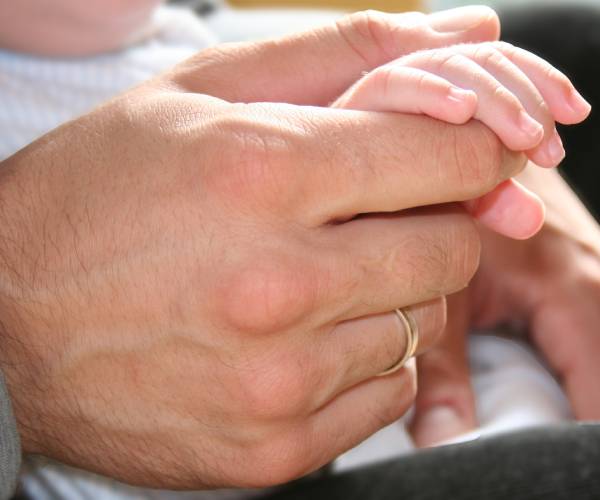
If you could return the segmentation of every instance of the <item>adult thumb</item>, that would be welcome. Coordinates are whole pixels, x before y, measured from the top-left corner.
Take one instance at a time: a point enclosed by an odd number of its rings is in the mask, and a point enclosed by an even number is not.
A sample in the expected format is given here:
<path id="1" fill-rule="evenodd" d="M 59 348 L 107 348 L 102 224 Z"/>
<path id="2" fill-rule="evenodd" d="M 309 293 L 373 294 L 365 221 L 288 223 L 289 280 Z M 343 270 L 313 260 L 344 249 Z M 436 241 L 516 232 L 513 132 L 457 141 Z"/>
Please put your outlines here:
<path id="1" fill-rule="evenodd" d="M 472 43 L 497 40 L 499 36 L 499 19 L 492 9 L 482 6 L 472 6 L 453 9 L 428 15 L 416 12 L 396 14 L 368 11 L 348 15 L 327 26 L 277 39 L 258 42 L 221 45 L 203 52 L 176 67 L 176 80 L 191 91 L 211 95 L 232 102 L 283 102 L 295 104 L 328 105 L 367 71 L 414 51 L 447 46 L 459 43 Z"/>

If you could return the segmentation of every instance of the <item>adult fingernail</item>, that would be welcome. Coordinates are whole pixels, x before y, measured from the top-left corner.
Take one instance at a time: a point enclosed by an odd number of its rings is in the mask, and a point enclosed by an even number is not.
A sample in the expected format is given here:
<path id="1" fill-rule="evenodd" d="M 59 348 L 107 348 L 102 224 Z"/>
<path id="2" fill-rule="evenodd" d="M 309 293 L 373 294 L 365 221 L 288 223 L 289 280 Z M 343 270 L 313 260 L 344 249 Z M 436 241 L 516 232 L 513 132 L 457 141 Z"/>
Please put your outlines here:
<path id="1" fill-rule="evenodd" d="M 448 91 L 448 99 L 452 101 L 462 103 L 468 101 L 473 98 L 474 93 L 471 91 L 462 89 L 458 87 L 451 87 Z"/>
<path id="2" fill-rule="evenodd" d="M 537 139 L 541 141 L 543 134 L 544 130 L 541 124 L 529 116 L 525 111 L 521 111 L 519 118 L 519 127 L 525 134 L 533 139 Z"/>
<path id="3" fill-rule="evenodd" d="M 472 426 L 464 420 L 453 406 L 435 406 L 428 410 L 425 414 L 420 417 L 416 431 L 415 439 L 420 446 L 431 446 L 450 439 L 467 432 L 471 430 Z"/>
<path id="4" fill-rule="evenodd" d="M 476 28 L 495 15 L 494 11 L 490 8 L 485 6 L 468 6 L 437 12 L 429 15 L 429 25 L 436 31 L 442 33 L 448 33 L 466 31 Z"/>

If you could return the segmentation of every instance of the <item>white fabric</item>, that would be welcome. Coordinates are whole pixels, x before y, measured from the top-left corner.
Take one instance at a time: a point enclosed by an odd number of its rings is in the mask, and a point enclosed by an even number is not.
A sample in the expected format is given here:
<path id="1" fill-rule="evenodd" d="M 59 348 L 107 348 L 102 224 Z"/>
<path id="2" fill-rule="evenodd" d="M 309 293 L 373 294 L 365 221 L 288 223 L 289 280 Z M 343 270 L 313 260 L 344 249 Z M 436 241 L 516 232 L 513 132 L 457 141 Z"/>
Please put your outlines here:
<path id="1" fill-rule="evenodd" d="M 0 161 L 53 128 L 92 109 L 117 94 L 169 68 L 215 42 L 215 38 L 198 18 L 187 10 L 164 7 L 157 10 L 154 21 L 145 38 L 135 45 L 124 50 L 88 58 L 59 59 L 28 56 L 0 50 Z"/>
<path id="2" fill-rule="evenodd" d="M 524 342 L 491 335 L 472 335 L 469 339 L 469 360 L 476 399 L 477 415 L 480 426 L 476 431 L 456 438 L 451 442 L 459 442 L 533 426 L 556 423 L 572 418 L 569 404 L 558 383 L 536 354 Z M 336 462 L 335 469 L 339 471 L 398 456 L 411 452 L 415 448 L 406 431 L 402 420 L 383 429 L 354 449 L 339 458 Z"/>

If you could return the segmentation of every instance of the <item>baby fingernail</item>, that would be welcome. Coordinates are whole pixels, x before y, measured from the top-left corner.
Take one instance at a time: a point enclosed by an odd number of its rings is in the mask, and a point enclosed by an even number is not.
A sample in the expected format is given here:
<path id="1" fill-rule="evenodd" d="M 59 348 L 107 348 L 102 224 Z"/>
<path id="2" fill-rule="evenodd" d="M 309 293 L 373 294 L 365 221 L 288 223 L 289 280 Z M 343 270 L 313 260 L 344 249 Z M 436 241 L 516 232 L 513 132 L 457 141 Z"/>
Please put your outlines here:
<path id="1" fill-rule="evenodd" d="M 452 101 L 463 103 L 470 98 L 473 92 L 462 89 L 458 87 L 451 87 L 448 92 L 448 99 Z"/>
<path id="2" fill-rule="evenodd" d="M 565 156 L 565 152 L 562 141 L 557 131 L 556 130 L 547 145 L 548 154 L 553 163 L 558 163 L 563 160 Z"/>
<path id="3" fill-rule="evenodd" d="M 575 111 L 583 113 L 587 115 L 591 110 L 592 106 L 580 93 L 575 90 L 572 91 L 570 98 L 570 105 Z"/>
<path id="4" fill-rule="evenodd" d="M 519 126 L 522 131 L 527 135 L 533 138 L 541 138 L 543 134 L 543 129 L 542 125 L 529 116 L 525 111 L 521 111 L 519 119 Z"/>

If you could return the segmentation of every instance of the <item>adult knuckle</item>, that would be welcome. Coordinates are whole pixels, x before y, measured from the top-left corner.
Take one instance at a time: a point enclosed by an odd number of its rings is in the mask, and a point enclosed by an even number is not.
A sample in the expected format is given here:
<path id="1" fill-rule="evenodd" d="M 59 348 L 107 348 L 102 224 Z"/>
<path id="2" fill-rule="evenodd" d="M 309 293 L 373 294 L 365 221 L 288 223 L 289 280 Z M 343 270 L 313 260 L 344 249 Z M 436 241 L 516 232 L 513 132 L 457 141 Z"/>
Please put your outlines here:
<path id="1" fill-rule="evenodd" d="M 253 334 L 269 334 L 278 332 L 289 326 L 303 313 L 313 300 L 314 290 L 311 270 L 283 262 L 277 262 L 277 257 L 271 257 L 270 262 L 256 263 L 249 257 L 250 264 L 234 269 L 230 276 L 223 279 L 217 293 L 222 316 L 226 324 L 239 332 Z"/>
<path id="2" fill-rule="evenodd" d="M 408 274 L 408 282 L 412 290 L 417 290 L 422 295 L 429 297 L 437 297 L 454 292 L 465 287 L 471 279 L 477 268 L 479 260 L 480 243 L 476 226 L 470 217 L 463 214 L 445 214 L 439 221 L 439 227 L 437 231 L 428 236 L 416 236 L 407 251 L 403 252 L 404 261 L 402 265 Z"/>
<path id="3" fill-rule="evenodd" d="M 499 138 L 488 128 L 477 123 L 470 123 L 465 126 L 447 128 L 441 140 L 441 151 L 445 151 L 445 170 L 450 182 L 458 183 L 457 187 L 463 191 L 466 195 L 474 197 L 488 192 L 496 186 L 502 179 L 503 164 L 505 156 L 505 149 Z"/>
<path id="4" fill-rule="evenodd" d="M 453 70 L 457 68 L 463 68 L 468 62 L 468 58 L 462 54 L 458 53 L 454 53 L 450 51 L 445 51 L 443 50 L 436 54 L 434 52 L 432 55 L 432 61 L 435 67 L 438 72 L 442 72 L 446 70 Z"/>
<path id="5" fill-rule="evenodd" d="M 346 16 L 336 23 L 338 31 L 349 47 L 361 60 L 369 66 L 372 66 L 380 62 L 383 55 L 387 60 L 392 59 L 394 54 L 397 49 L 394 43 L 394 35 L 396 28 L 392 23 L 391 18 L 388 14 L 373 10 L 366 10 L 351 14 Z"/>
<path id="6" fill-rule="evenodd" d="M 279 359 L 268 358 L 261 361 L 261 366 L 256 369 L 244 369 L 248 375 L 240 388 L 239 400 L 242 404 L 245 414 L 257 420 L 284 420 L 291 419 L 307 411 L 310 395 L 308 389 L 309 384 L 307 372 L 301 365 L 298 359 L 291 359 L 285 356 L 279 356 Z"/>
<path id="7" fill-rule="evenodd" d="M 390 98 L 391 94 L 390 91 L 390 87 L 391 81 L 393 77 L 394 69 L 391 65 L 387 65 L 376 69 L 374 76 L 374 80 L 375 92 L 383 96 L 384 99 Z"/>
<path id="8" fill-rule="evenodd" d="M 565 94 L 569 94 L 573 91 L 573 87 L 569 79 L 560 71 L 548 63 L 543 70 L 545 75 L 545 80 L 552 82 L 559 87 L 561 91 Z"/>
<path id="9" fill-rule="evenodd" d="M 273 201 L 279 200 L 289 182 L 287 164 L 288 154 L 290 147 L 287 137 L 280 129 L 264 121 L 259 114 L 233 111 L 214 121 L 213 126 L 220 132 L 212 146 L 217 165 L 211 170 L 208 181 L 222 193 L 229 195 L 229 199 L 239 201 L 245 204 L 252 201 L 271 206 Z"/>

